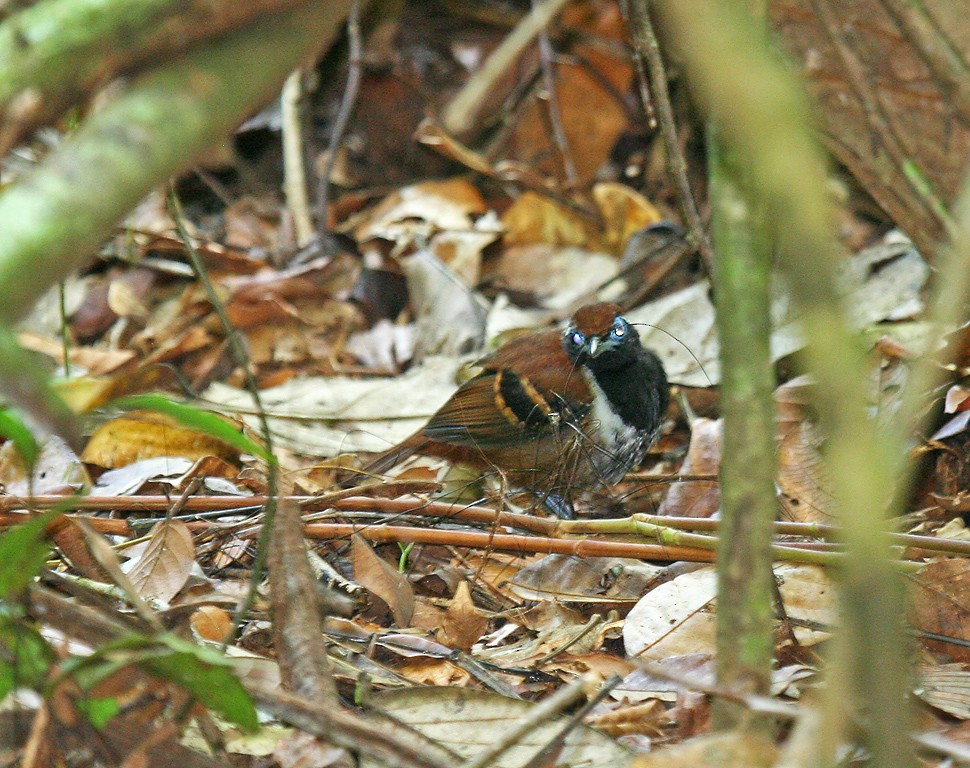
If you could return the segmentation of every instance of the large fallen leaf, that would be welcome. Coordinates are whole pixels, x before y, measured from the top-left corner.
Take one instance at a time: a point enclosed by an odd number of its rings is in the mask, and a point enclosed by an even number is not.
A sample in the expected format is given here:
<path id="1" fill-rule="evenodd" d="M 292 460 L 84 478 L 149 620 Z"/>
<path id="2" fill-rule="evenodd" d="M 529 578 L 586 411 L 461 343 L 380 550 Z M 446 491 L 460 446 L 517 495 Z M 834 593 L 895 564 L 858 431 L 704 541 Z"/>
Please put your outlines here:
<path id="1" fill-rule="evenodd" d="M 411 726 L 433 740 L 451 749 L 464 759 L 470 759 L 494 745 L 498 734 L 509 732 L 528 716 L 536 704 L 504 697 L 491 692 L 451 688 L 423 688 L 380 692 L 372 700 L 374 706 Z M 557 766 L 613 766 L 620 768 L 630 763 L 633 754 L 609 737 L 580 724 L 566 738 L 562 751 L 554 761 Z M 556 736 L 565 723 L 565 718 L 561 717 L 536 726 L 519 742 L 497 757 L 490 765 L 499 768 L 518 768 L 526 764 Z M 374 766 L 374 762 L 364 762 L 366 766 Z"/>
<path id="2" fill-rule="evenodd" d="M 308 377 L 292 380 L 282 385 L 261 390 L 260 398 L 270 415 L 270 428 L 277 444 L 305 455 L 333 456 L 340 453 L 383 450 L 402 440 L 424 423 L 456 389 L 456 378 L 459 362 L 452 357 L 429 358 L 400 377 L 367 380 L 350 377 Z M 216 382 L 203 395 L 207 401 L 230 411 L 237 408 L 247 415 L 255 411 L 251 395 L 246 391 Z M 247 422 L 257 427 L 255 416 L 244 416 Z"/>
<path id="3" fill-rule="evenodd" d="M 672 486 L 659 507 L 658 514 L 665 515 L 703 518 L 712 516 L 720 507 L 720 485 L 716 479 L 711 481 L 703 480 L 690 480 L 677 483 Z M 687 456 L 680 469 L 682 475 L 719 475 L 723 440 L 723 421 L 703 418 L 696 418 L 691 421 L 691 438 Z"/>
<path id="4" fill-rule="evenodd" d="M 169 417 L 153 413 L 141 412 L 113 419 L 98 427 L 82 453 L 82 459 L 86 462 L 109 468 L 121 467 L 146 458 L 172 456 L 194 460 L 211 455 L 230 460 L 238 458 L 238 451 L 228 446 L 220 439 L 179 425 Z"/>
<path id="5" fill-rule="evenodd" d="M 687 634 L 697 639 L 697 647 L 682 648 L 676 655 L 686 655 L 690 653 L 710 653 L 713 649 L 711 645 L 712 636 L 707 631 L 713 627 L 710 619 L 704 618 L 702 612 L 715 600 L 717 591 L 717 573 L 712 567 L 705 567 L 678 576 L 647 593 L 633 608 L 627 616 L 623 629 L 624 646 L 628 656 L 638 656 L 648 659 L 657 659 L 672 654 L 658 651 L 656 647 L 659 642 L 685 628 L 685 624 L 695 616 L 702 616 L 699 620 L 704 627 L 702 632 L 699 627 Z"/>
<path id="6" fill-rule="evenodd" d="M 696 654 L 712 655 L 715 651 L 714 633 L 716 621 L 714 607 L 717 591 L 717 576 L 713 567 L 706 567 L 682 574 L 647 593 L 628 614 L 623 629 L 624 646 L 628 655 L 653 660 Z M 802 646 L 811 646 L 828 637 L 827 629 L 836 623 L 835 590 L 826 572 L 818 566 L 782 564 L 773 569 L 787 616 L 795 621 L 794 634 Z"/>
<path id="7" fill-rule="evenodd" d="M 548 555 L 520 570 L 509 582 L 508 587 L 516 596 L 526 600 L 551 600 L 567 602 L 594 603 L 612 602 L 629 603 L 640 599 L 653 579 L 662 571 L 661 567 L 631 559 L 600 557 L 578 557 L 570 555 Z"/>
<path id="8" fill-rule="evenodd" d="M 966 63 L 970 55 L 970 25 L 965 3 L 937 0 L 915 3 L 868 0 L 774 0 L 767 5 L 772 26 L 804 76 L 822 120 L 822 133 L 829 150 L 854 174 L 864 188 L 929 257 L 943 240 L 945 214 L 963 181 L 970 140 L 970 126 L 966 96 Z M 907 29 L 906 17 L 914 29 Z"/>
<path id="9" fill-rule="evenodd" d="M 128 576 L 135 589 L 141 596 L 154 599 L 166 604 L 180 591 L 189 578 L 195 559 L 195 550 L 192 534 L 184 522 L 177 520 L 164 520 L 154 526 L 145 549 L 140 557 L 128 570 Z"/>
<path id="10" fill-rule="evenodd" d="M 970 562 L 963 558 L 940 558 L 925 565 L 912 579 L 916 586 L 914 591 L 913 624 L 920 631 L 953 638 L 964 643 L 970 641 Z M 932 651 L 954 662 L 970 662 L 970 649 L 963 645 L 924 638 L 923 643 Z"/>

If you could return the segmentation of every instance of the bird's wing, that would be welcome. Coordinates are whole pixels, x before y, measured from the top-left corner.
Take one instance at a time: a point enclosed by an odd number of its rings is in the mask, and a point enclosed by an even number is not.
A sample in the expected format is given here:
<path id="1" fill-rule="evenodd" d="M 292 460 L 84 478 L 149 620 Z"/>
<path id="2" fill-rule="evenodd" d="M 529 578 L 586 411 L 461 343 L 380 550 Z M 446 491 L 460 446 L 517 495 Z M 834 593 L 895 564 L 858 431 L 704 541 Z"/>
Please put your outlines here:
<path id="1" fill-rule="evenodd" d="M 565 421 L 578 419 L 586 410 L 582 404 L 566 400 L 556 393 L 537 388 L 528 378 L 508 369 L 498 370 L 487 370 L 461 387 L 430 420 L 423 430 L 425 437 L 437 441 L 486 449 L 511 446 L 533 439 L 545 432 L 561 428 Z"/>

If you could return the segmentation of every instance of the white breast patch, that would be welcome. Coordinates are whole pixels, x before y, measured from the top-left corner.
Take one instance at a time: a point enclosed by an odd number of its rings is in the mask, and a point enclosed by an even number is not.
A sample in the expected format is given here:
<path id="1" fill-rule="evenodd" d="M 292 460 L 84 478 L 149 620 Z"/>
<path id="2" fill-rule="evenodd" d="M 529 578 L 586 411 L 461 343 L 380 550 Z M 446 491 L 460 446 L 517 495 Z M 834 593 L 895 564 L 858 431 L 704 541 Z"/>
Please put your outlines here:
<path id="1" fill-rule="evenodd" d="M 612 483 L 618 481 L 635 464 L 641 460 L 647 441 L 633 426 L 626 424 L 611 406 L 608 398 L 593 376 L 584 369 L 583 373 L 593 393 L 591 430 L 595 430 L 595 440 L 598 444 L 592 456 L 593 463 L 604 483 Z"/>

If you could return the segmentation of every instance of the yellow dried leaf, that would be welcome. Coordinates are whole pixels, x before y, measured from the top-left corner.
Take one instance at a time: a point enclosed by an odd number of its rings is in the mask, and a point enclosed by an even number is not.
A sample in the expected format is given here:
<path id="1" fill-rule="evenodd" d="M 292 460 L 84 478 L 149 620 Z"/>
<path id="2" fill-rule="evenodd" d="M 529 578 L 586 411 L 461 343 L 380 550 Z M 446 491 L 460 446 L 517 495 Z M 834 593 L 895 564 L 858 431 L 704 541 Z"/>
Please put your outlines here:
<path id="1" fill-rule="evenodd" d="M 183 428 L 164 415 L 135 411 L 101 425 L 92 436 L 82 454 L 82 459 L 86 462 L 109 468 L 123 467 L 142 459 L 164 456 L 183 457 L 194 461 L 206 456 L 216 456 L 232 462 L 238 458 L 238 453 L 223 442 L 204 433 Z"/>

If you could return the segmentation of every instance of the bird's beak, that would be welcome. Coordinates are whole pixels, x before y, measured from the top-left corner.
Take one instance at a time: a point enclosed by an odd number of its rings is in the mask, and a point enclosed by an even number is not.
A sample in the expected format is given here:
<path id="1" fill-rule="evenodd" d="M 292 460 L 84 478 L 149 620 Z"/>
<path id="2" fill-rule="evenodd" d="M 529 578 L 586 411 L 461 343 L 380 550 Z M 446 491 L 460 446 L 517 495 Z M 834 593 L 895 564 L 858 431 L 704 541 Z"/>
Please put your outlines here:
<path id="1" fill-rule="evenodd" d="M 589 354 L 591 358 L 595 358 L 601 352 L 603 348 L 601 345 L 601 340 L 598 336 L 593 336 L 589 341 Z"/>

